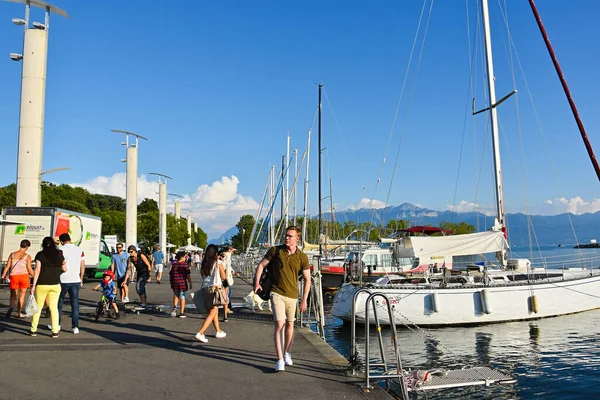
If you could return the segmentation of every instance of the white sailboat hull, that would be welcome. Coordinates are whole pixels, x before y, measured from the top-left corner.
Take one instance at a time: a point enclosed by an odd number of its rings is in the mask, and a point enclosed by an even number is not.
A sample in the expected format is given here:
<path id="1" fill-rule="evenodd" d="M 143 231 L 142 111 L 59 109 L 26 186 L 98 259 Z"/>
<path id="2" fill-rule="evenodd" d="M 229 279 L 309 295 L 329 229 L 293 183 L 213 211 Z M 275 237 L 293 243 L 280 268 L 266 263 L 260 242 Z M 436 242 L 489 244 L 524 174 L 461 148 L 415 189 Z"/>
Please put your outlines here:
<path id="1" fill-rule="evenodd" d="M 403 285 L 373 286 L 367 290 L 371 293 L 383 293 L 389 298 L 393 308 L 395 325 L 416 324 L 420 326 L 437 326 L 470 325 L 537 319 L 581 312 L 600 308 L 600 275 L 588 273 L 584 276 L 576 279 L 547 281 L 530 284 L 526 282 L 517 284 L 511 283 L 489 287 L 480 286 L 443 288 Z M 333 303 L 331 314 L 346 321 L 351 321 L 353 296 L 360 288 L 346 283 L 338 290 Z M 363 292 L 358 295 L 356 302 L 356 321 L 365 324 L 365 305 L 369 293 Z M 376 298 L 378 319 L 382 325 L 390 325 L 387 308 L 382 297 Z M 369 324 L 375 324 L 375 318 L 372 305 L 369 311 Z M 534 294 L 537 301 L 537 312 L 533 312 L 532 298 Z"/>

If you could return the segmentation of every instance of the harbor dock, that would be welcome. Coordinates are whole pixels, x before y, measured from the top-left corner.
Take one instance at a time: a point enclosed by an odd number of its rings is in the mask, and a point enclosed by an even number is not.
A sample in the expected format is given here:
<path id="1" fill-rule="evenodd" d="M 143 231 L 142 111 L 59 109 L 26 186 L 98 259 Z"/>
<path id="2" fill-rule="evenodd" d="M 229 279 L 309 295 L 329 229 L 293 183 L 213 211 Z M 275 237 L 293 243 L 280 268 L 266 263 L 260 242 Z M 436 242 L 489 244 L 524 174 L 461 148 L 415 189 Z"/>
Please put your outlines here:
<path id="1" fill-rule="evenodd" d="M 113 398 L 140 399 L 291 399 L 392 399 L 390 395 L 378 387 L 366 392 L 361 388 L 362 378 L 347 375 L 347 361 L 308 328 L 297 328 L 292 351 L 294 365 L 279 373 L 274 372 L 276 357 L 274 352 L 272 314 L 266 309 L 256 312 L 241 306 L 251 289 L 249 285 L 238 279 L 233 287 L 232 302 L 235 311 L 221 327 L 228 335 L 223 339 L 216 339 L 211 327 L 207 332 L 208 343 L 204 344 L 193 339 L 204 318 L 192 309 L 187 310 L 185 319 L 171 317 L 172 294 L 166 270 L 162 284 L 148 283 L 147 288 L 149 303 L 155 308 L 138 314 L 122 311 L 118 320 L 101 316 L 98 322 L 94 322 L 95 308 L 101 294 L 92 290 L 95 282 L 87 282 L 80 292 L 80 334 L 74 335 L 71 331 L 70 308 L 67 300 L 63 311 L 62 330 L 54 340 L 46 326 L 51 318 L 41 318 L 37 337 L 28 336 L 31 319 L 4 318 L 9 300 L 8 287 L 0 287 L 0 347 L 1 367 L 0 382 L 2 398 L 19 399 L 108 399 Z M 200 287 L 199 271 L 192 271 L 194 290 Z M 130 284 L 130 300 L 136 300 L 135 285 Z"/>

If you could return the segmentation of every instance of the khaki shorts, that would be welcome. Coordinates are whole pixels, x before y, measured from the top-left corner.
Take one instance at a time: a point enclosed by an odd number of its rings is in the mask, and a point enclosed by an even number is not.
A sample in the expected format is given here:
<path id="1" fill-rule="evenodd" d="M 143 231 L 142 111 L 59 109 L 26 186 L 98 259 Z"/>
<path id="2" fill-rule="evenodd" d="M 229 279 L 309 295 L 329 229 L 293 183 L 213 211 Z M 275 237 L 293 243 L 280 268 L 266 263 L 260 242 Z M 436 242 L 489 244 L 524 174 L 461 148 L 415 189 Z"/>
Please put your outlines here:
<path id="1" fill-rule="evenodd" d="M 271 297 L 271 303 L 273 312 L 273 316 L 275 321 L 280 321 L 285 320 L 289 322 L 295 321 L 297 304 L 298 304 L 298 299 L 289 298 L 272 292 Z"/>

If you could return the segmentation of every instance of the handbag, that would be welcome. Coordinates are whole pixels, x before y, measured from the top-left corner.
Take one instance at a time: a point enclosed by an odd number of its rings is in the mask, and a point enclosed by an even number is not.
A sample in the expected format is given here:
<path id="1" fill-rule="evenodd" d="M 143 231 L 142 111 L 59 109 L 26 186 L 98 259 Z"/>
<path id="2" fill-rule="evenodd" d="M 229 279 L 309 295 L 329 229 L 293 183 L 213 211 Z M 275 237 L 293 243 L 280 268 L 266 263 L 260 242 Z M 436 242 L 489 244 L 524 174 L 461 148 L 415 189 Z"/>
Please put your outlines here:
<path id="1" fill-rule="evenodd" d="M 213 300 L 212 302 L 213 306 L 220 306 L 224 305 L 229 304 L 228 291 L 225 287 L 213 287 L 215 288 L 213 294 Z"/>

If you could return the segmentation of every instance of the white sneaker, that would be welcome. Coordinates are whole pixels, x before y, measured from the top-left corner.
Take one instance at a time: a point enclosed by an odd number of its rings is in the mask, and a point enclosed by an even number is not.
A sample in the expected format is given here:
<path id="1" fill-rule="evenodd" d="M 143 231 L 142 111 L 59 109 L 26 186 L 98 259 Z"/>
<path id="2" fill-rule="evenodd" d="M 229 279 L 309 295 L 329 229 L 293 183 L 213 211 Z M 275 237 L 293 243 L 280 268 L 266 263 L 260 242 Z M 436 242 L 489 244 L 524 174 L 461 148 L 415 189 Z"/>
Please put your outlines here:
<path id="1" fill-rule="evenodd" d="M 198 333 L 195 335 L 195 339 L 203 343 L 207 343 L 208 341 L 205 336 L 205 335 Z"/>
<path id="2" fill-rule="evenodd" d="M 226 333 L 224 331 L 220 331 L 215 334 L 216 339 L 217 338 L 222 338 L 226 337 Z"/>
<path id="3" fill-rule="evenodd" d="M 48 329 L 52 331 L 52 325 L 47 325 Z M 58 329 L 58 331 L 61 331 L 61 327 L 59 324 Z"/>
<path id="4" fill-rule="evenodd" d="M 177 315 L 177 310 L 178 309 L 174 308 L 170 315 L 172 316 L 170 317 L 176 317 Z"/>
<path id="5" fill-rule="evenodd" d="M 128 297 L 124 297 L 123 302 L 124 303 L 129 303 L 129 298 Z"/>
<path id="6" fill-rule="evenodd" d="M 285 371 L 285 364 L 284 360 L 278 360 L 276 364 L 275 371 L 278 372 Z"/>
<path id="7" fill-rule="evenodd" d="M 79 334 L 79 329 L 76 327 L 72 329 L 72 333 L 75 334 Z"/>
<path id="8" fill-rule="evenodd" d="M 293 364 L 292 357 L 291 359 L 291 354 L 286 352 L 285 354 L 284 352 L 284 357 L 285 365 L 292 366 Z"/>

